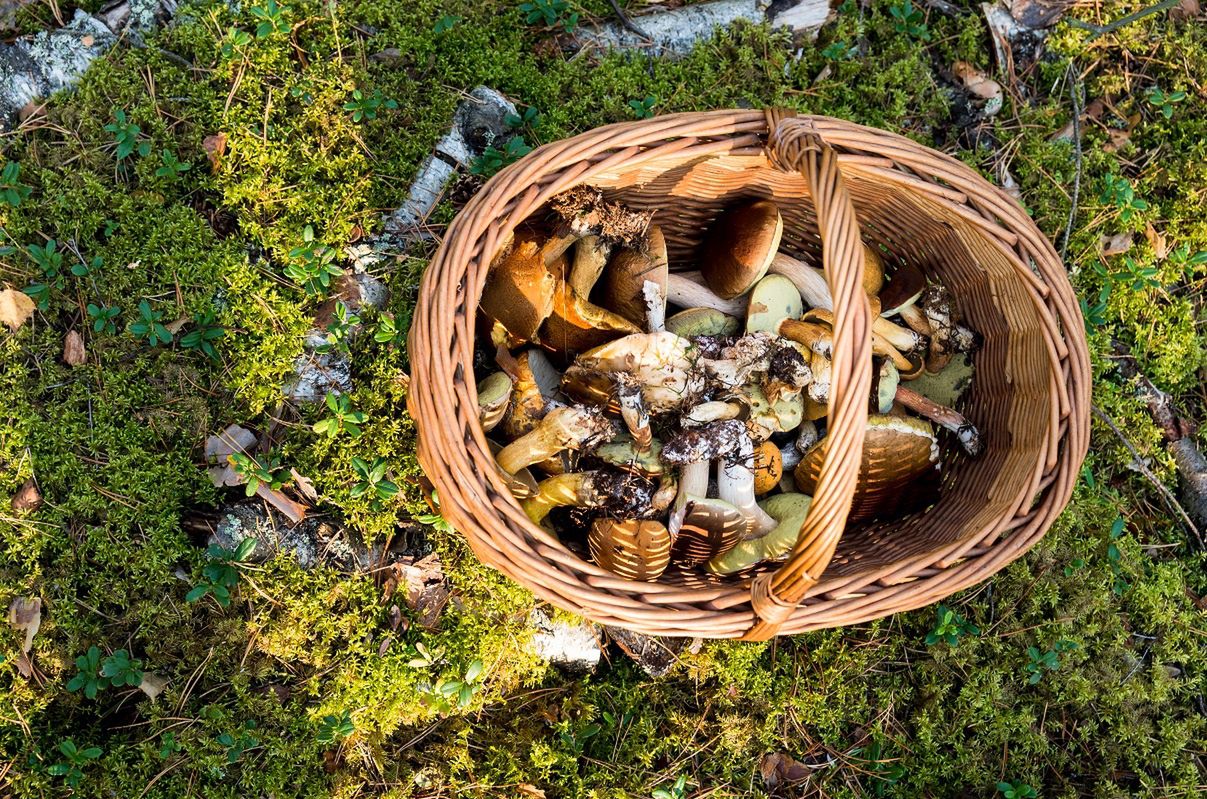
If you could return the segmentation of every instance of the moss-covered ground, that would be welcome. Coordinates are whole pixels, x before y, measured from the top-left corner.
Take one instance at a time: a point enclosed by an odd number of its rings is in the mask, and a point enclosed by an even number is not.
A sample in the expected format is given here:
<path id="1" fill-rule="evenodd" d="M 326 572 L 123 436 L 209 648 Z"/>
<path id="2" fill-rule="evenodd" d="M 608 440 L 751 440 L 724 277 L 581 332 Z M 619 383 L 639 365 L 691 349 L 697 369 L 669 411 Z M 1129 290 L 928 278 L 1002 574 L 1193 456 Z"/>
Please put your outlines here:
<path id="1" fill-rule="evenodd" d="M 202 579 L 207 555 L 181 521 L 221 501 L 202 468 L 204 437 L 232 422 L 274 432 L 281 461 L 314 480 L 324 512 L 377 539 L 424 511 L 403 387 L 408 355 L 402 338 L 363 336 L 353 341 L 354 407 L 367 414 L 362 436 L 323 437 L 310 428 L 326 411 L 282 406 L 279 393 L 318 301 L 284 273 L 308 225 L 333 248 L 380 228 L 380 213 L 396 206 L 464 91 L 484 82 L 541 114 L 519 132 L 533 145 L 634 116 L 633 99 L 658 112 L 776 104 L 897 130 L 963 158 L 997 181 L 1007 169 L 1038 225 L 1060 243 L 1078 170 L 1073 144 L 1050 138 L 1071 119 L 1070 75 L 1083 77 L 1086 100 L 1105 104 L 1086 128 L 1067 264 L 1090 317 L 1096 403 L 1124 429 L 1162 481 L 1177 482 L 1158 432 L 1111 361 L 1113 340 L 1130 346 L 1139 366 L 1193 418 L 1207 419 L 1204 308 L 1207 251 L 1207 26 L 1156 14 L 1102 37 L 1059 22 L 1040 61 L 1010 81 L 1003 111 L 973 128 L 950 71 L 956 59 L 993 71 L 991 42 L 977 3 L 959 3 L 958 16 L 922 9 L 911 31 L 883 4 L 845 3 L 814 44 L 751 25 L 720 34 L 677 62 L 622 55 L 566 57 L 510 3 L 361 0 L 228 3 L 185 2 L 172 27 L 94 63 L 80 86 L 0 142 L 0 164 L 19 163 L 18 204 L 0 199 L 0 277 L 15 289 L 45 283 L 41 309 L 16 334 L 0 331 L 0 496 L 35 476 L 45 503 L 35 512 L 0 511 L 0 606 L 24 595 L 44 600 L 31 678 L 18 673 L 21 633 L 4 632 L 0 685 L 0 786 L 18 797 L 585 796 L 765 796 L 761 756 L 783 751 L 810 767 L 788 795 L 988 796 L 1033 788 L 1040 796 L 1198 796 L 1207 789 L 1205 557 L 1108 428 L 1095 421 L 1093 449 L 1071 505 L 1036 549 L 988 582 L 946 602 L 967 623 L 953 643 L 926 641 L 937 622 L 934 608 L 770 644 L 710 643 L 658 680 L 618 656 L 590 677 L 571 678 L 525 654 L 523 620 L 534 598 L 478 564 L 454 533 L 427 528 L 458 595 L 433 633 L 413 625 L 385 648 L 390 612 L 374 579 L 276 561 L 243 569 L 229 606 L 185 597 Z M 168 683 L 155 702 L 128 685 L 68 690 L 91 646 L 103 660 L 121 649 Z M 392 291 L 387 311 L 404 331 L 428 250 L 413 249 L 380 268 Z M 384 458 L 401 494 L 380 504 L 356 491 L 352 459 Z M 188 320 L 166 346 L 129 332 L 142 299 L 162 321 Z M 1098 23 L 1142 8 L 1139 2 L 1080 3 L 1073 16 Z M 398 103 L 358 122 L 346 108 L 354 89 Z M 444 702 L 417 688 L 439 679 L 471 682 L 465 702 Z M 68 330 L 83 332 L 88 360 L 72 369 L 60 357 Z M 48 279 L 28 248 L 54 240 L 64 259 Z M 112 129 L 118 110 L 140 129 L 126 158 Z M 1100 256 L 1102 234 L 1137 233 L 1128 254 Z M 218 327 L 214 358 L 183 343 L 191 331 Z M 212 170 L 202 140 L 225 133 L 226 153 Z M 37 5 L 21 17 L 26 28 L 53 22 Z M 121 308 L 110 329 L 88 309 Z M 609 5 L 592 0 L 575 8 L 603 19 Z M 448 221 L 457 209 L 446 200 L 433 221 Z"/>

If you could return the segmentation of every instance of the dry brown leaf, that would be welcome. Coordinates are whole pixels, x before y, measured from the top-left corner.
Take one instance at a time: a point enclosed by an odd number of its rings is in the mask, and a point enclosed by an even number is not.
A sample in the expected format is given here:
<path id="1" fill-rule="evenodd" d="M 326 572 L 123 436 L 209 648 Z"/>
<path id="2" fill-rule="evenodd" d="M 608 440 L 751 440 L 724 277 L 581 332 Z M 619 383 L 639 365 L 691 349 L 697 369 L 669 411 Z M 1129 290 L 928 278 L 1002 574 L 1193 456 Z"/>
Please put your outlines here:
<path id="1" fill-rule="evenodd" d="M 290 472 L 292 479 L 293 485 L 301 496 L 308 501 L 314 503 L 318 501 L 318 494 L 312 480 L 302 475 L 295 469 L 291 468 Z"/>
<path id="2" fill-rule="evenodd" d="M 1150 222 L 1146 222 L 1146 229 L 1145 234 L 1147 240 L 1154 251 L 1155 257 L 1159 260 L 1164 260 L 1168 253 L 1167 244 L 1165 236 L 1157 231 Z"/>
<path id="3" fill-rule="evenodd" d="M 543 790 L 531 784 L 525 783 L 519 783 L 516 787 L 520 795 L 534 799 L 546 799 L 546 795 Z"/>
<path id="4" fill-rule="evenodd" d="M 253 448 L 257 440 L 255 434 L 237 424 L 232 424 L 220 433 L 210 436 L 205 443 L 205 455 L 208 460 L 225 462 L 228 456 L 235 453 L 247 453 Z"/>
<path id="5" fill-rule="evenodd" d="M 1169 15 L 1171 20 L 1178 21 L 1187 21 L 1195 18 L 1201 13 L 1201 8 L 1199 0 L 1182 0 L 1179 4 L 1170 10 Z"/>
<path id="6" fill-rule="evenodd" d="M 184 326 L 188 324 L 191 320 L 189 316 L 184 316 L 177 319 L 164 325 L 167 330 L 174 336 L 178 334 Z"/>
<path id="7" fill-rule="evenodd" d="M 76 330 L 70 330 L 65 337 L 64 342 L 63 358 L 64 362 L 70 366 L 79 366 L 86 362 L 86 353 L 83 338 Z"/>
<path id="8" fill-rule="evenodd" d="M 1073 0 L 1010 0 L 1010 12 L 1012 17 L 1026 28 L 1033 30 L 1045 29 L 1053 26 L 1068 8 L 1073 5 Z"/>
<path id="9" fill-rule="evenodd" d="M 1133 244 L 1133 234 L 1129 232 L 1125 232 L 1113 235 L 1101 235 L 1099 241 L 1100 251 L 1103 256 L 1110 256 L 1124 253 L 1130 250 Z"/>
<path id="10" fill-rule="evenodd" d="M 450 600 L 450 594 L 438 555 L 434 553 L 414 562 L 401 562 L 393 564 L 386 577 L 383 589 L 383 601 L 387 600 L 399 587 L 405 591 L 406 604 L 417 614 L 419 624 L 426 629 L 434 629 L 443 610 Z"/>
<path id="11" fill-rule="evenodd" d="M 295 502 L 281 492 L 261 483 L 255 493 L 288 518 L 295 525 L 306 517 L 307 510 L 305 506 Z"/>
<path id="12" fill-rule="evenodd" d="M 217 173 L 220 167 L 221 161 L 225 153 L 228 139 L 227 134 L 220 132 L 204 138 L 202 144 L 203 149 L 206 153 L 210 161 L 212 172 Z"/>
<path id="13" fill-rule="evenodd" d="M 1003 88 L 998 82 L 992 79 L 969 62 L 963 61 L 957 61 L 953 66 L 953 72 L 970 94 L 986 101 L 983 111 L 985 116 L 993 116 L 1001 110 L 1003 102 Z"/>
<path id="14" fill-rule="evenodd" d="M 25 293 L 7 288 L 0 292 L 0 323 L 6 324 L 14 334 L 27 321 L 37 307 L 35 301 Z"/>
<path id="15" fill-rule="evenodd" d="M 785 753 L 769 753 L 762 758 L 759 767 L 761 776 L 768 790 L 774 790 L 781 784 L 800 782 L 808 777 L 810 773 L 809 769 L 800 763 L 793 757 Z"/>
<path id="16" fill-rule="evenodd" d="M 17 631 L 25 633 L 21 653 L 17 660 L 17 668 L 23 677 L 28 678 L 33 675 L 33 666 L 31 654 L 34 638 L 40 628 L 42 603 L 40 597 L 16 597 L 11 603 L 8 612 L 8 621 Z"/>
<path id="17" fill-rule="evenodd" d="M 1140 120 L 1140 114 L 1136 113 L 1127 117 L 1127 127 L 1122 129 L 1114 128 L 1108 128 L 1107 133 L 1110 141 L 1102 147 L 1105 152 L 1115 152 L 1125 147 L 1130 141 L 1130 135 Z"/>
<path id="18" fill-rule="evenodd" d="M 168 679 L 151 672 L 144 672 L 143 679 L 137 687 L 142 691 L 151 699 L 154 700 L 161 694 L 168 684 Z"/>
<path id="19" fill-rule="evenodd" d="M 37 486 L 35 478 L 29 477 L 12 497 L 11 502 L 11 509 L 17 512 L 34 511 L 41 506 L 43 499 Z"/>

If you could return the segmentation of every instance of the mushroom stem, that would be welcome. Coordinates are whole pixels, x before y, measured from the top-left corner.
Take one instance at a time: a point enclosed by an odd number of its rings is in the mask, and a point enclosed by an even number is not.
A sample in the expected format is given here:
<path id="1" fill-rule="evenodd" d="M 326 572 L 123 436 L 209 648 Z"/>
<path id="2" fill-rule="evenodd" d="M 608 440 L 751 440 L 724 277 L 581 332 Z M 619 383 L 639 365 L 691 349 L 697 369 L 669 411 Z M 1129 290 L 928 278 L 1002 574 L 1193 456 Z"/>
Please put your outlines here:
<path id="1" fill-rule="evenodd" d="M 833 306 L 832 294 L 822 271 L 781 252 L 776 254 L 769 269 L 771 273 L 780 274 L 791 280 L 800 293 L 803 300 L 810 307 L 832 310 Z"/>
<path id="2" fill-rule="evenodd" d="M 874 331 L 872 333 L 872 346 L 873 354 L 879 356 L 888 357 L 895 366 L 900 370 L 907 370 L 911 368 L 911 363 L 908 358 L 899 351 L 886 339 Z"/>
<path id="3" fill-rule="evenodd" d="M 612 248 L 611 244 L 602 240 L 598 235 L 590 234 L 580 239 L 575 245 L 574 254 L 567 281 L 574 292 L 583 297 L 589 297 L 591 291 L 605 267 Z"/>
<path id="4" fill-rule="evenodd" d="M 549 412 L 536 428 L 505 447 L 495 458 L 499 466 L 511 474 L 534 463 L 542 461 L 564 450 L 589 450 L 599 443 L 609 440 L 615 435 L 615 429 L 600 409 L 577 406 L 555 408 Z"/>
<path id="5" fill-rule="evenodd" d="M 742 515 L 745 525 L 743 539 L 756 538 L 766 534 L 776 527 L 776 521 L 758 506 L 754 489 L 755 477 L 751 467 L 754 457 L 753 443 L 748 435 L 742 435 L 739 440 L 736 449 L 721 459 L 718 470 L 718 498 L 735 506 Z"/>
<path id="6" fill-rule="evenodd" d="M 975 426 L 956 410 L 939 404 L 920 394 L 904 386 L 898 386 L 895 395 L 896 400 L 909 409 L 955 434 L 963 449 L 971 456 L 979 455 L 983 448 L 983 443 L 979 432 Z"/>
<path id="7" fill-rule="evenodd" d="M 815 402 L 824 405 L 828 402 L 832 368 L 831 361 L 826 357 L 814 351 L 810 364 L 813 375 L 813 380 L 807 388 L 809 397 Z"/>
<path id="8" fill-rule="evenodd" d="M 666 296 L 657 282 L 647 280 L 643 283 L 642 292 L 646 307 L 647 325 L 648 333 L 661 332 L 665 330 L 666 312 Z"/>
<path id="9" fill-rule="evenodd" d="M 929 338 L 934 335 L 934 330 L 925 313 L 915 302 L 911 303 L 895 310 L 910 329 L 922 336 Z"/>
<path id="10" fill-rule="evenodd" d="M 681 467 L 676 498 L 668 522 L 668 529 L 673 537 L 678 535 L 688 510 L 688 503 L 694 498 L 705 496 L 707 494 L 710 460 L 702 460 L 685 464 Z"/>
<path id="11" fill-rule="evenodd" d="M 780 336 L 801 344 L 813 351 L 829 358 L 832 354 L 832 330 L 825 325 L 813 322 L 805 322 L 794 319 L 785 319 L 779 325 L 777 331 Z"/>
<path id="12" fill-rule="evenodd" d="M 651 446 L 652 438 L 649 416 L 642 400 L 640 384 L 630 375 L 622 372 L 615 375 L 616 391 L 621 417 L 629 431 L 639 452 L 647 452 Z"/>
<path id="13" fill-rule="evenodd" d="M 506 372 L 500 371 L 491 375 L 479 382 L 477 386 L 480 414 L 480 419 L 484 432 L 491 432 L 504 418 L 510 404 L 513 383 L 512 379 Z"/>
<path id="14" fill-rule="evenodd" d="M 816 423 L 812 421 L 804 421 L 798 428 L 798 434 L 794 444 L 797 451 L 802 455 L 810 449 L 820 438 Z M 799 463 L 799 458 L 795 461 Z"/>
<path id="15" fill-rule="evenodd" d="M 669 273 L 667 287 L 667 299 L 669 303 L 685 308 L 704 307 L 715 309 L 734 317 L 744 317 L 746 312 L 746 304 L 741 298 L 723 299 L 702 283 L 702 278 L 699 272 Z"/>
<path id="16" fill-rule="evenodd" d="M 533 524 L 542 525 L 546 517 L 553 508 L 561 506 L 572 506 L 593 507 L 597 504 L 594 487 L 594 472 L 581 472 L 557 475 L 543 480 L 538 484 L 536 495 L 522 501 L 521 506 Z"/>
<path id="17" fill-rule="evenodd" d="M 654 516 L 659 516 L 667 511 L 676 498 L 678 491 L 678 482 L 670 473 L 663 473 L 650 503 L 650 513 Z M 707 469 L 704 474 L 707 478 Z"/>

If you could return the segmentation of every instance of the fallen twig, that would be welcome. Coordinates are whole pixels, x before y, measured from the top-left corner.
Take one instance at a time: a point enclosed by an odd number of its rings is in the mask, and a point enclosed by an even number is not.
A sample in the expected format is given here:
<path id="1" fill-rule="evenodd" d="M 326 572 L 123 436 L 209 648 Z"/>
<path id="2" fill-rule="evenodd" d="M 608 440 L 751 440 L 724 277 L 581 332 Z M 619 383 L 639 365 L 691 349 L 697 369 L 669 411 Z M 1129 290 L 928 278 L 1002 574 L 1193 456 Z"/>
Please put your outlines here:
<path id="1" fill-rule="evenodd" d="M 1075 177 L 1069 214 L 1061 245 L 1061 261 L 1065 261 L 1069 240 L 1078 208 L 1083 156 L 1081 138 L 1080 123 L 1084 101 L 1084 86 L 1079 75 L 1075 75 L 1074 62 L 1070 62 L 1067 72 L 1070 83 L 1070 94 L 1073 105 L 1073 137 L 1075 152 Z"/>
<path id="2" fill-rule="evenodd" d="M 646 40 L 651 40 L 651 37 L 643 30 L 634 23 L 619 4 L 618 0 L 609 0 L 612 9 L 619 19 L 623 27 Z"/>

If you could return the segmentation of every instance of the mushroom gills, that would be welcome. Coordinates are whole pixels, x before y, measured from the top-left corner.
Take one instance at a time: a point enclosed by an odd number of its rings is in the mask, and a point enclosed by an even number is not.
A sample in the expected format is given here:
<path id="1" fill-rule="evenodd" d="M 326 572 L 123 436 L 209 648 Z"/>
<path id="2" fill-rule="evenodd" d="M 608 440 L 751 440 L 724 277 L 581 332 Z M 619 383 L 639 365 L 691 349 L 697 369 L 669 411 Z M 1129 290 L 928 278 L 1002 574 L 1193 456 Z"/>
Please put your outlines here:
<path id="1" fill-rule="evenodd" d="M 779 559 L 788 554 L 796 542 L 811 506 L 812 498 L 806 494 L 786 493 L 770 497 L 759 505 L 776 522 L 776 526 L 765 535 L 758 538 L 741 541 L 727 552 L 710 559 L 705 567 L 710 571 L 719 574 L 731 574 L 742 571 L 765 561 Z"/>
<path id="2" fill-rule="evenodd" d="M 670 562 L 672 540 L 666 527 L 660 522 L 652 520 L 619 520 L 608 518 L 601 518 L 594 521 L 588 535 L 588 543 L 592 559 L 601 567 L 623 578 L 641 581 L 654 581 L 663 573 Z"/>

